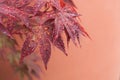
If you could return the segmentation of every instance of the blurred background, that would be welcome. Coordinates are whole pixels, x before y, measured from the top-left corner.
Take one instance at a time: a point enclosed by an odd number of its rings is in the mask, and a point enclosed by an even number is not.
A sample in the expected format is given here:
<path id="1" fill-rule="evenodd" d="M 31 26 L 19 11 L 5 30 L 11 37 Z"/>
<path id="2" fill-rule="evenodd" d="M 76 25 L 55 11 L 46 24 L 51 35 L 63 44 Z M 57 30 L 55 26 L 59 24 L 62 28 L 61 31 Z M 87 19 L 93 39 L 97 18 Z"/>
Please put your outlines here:
<path id="1" fill-rule="evenodd" d="M 44 80 L 120 80 L 119 78 L 120 74 L 120 22 L 119 24 L 120 18 L 120 5 L 119 7 L 120 0 L 74 0 L 75 3 L 78 9 L 78 12 L 82 15 L 81 18 L 81 22 L 84 26 L 84 27 L 89 34 L 91 36 L 92 40 L 82 37 L 81 40 L 81 48 L 77 47 L 74 46 L 72 42 L 71 41 L 68 49 L 67 47 L 67 50 L 69 54 L 67 57 L 60 51 L 57 49 L 53 47 L 52 52 L 53 53 L 50 60 L 48 64 L 48 69 L 43 71 L 43 73 L 41 73 L 41 79 Z M 11 67 L 6 63 L 4 62 L 0 62 L 0 80 L 18 80 L 18 76 L 13 72 Z"/>

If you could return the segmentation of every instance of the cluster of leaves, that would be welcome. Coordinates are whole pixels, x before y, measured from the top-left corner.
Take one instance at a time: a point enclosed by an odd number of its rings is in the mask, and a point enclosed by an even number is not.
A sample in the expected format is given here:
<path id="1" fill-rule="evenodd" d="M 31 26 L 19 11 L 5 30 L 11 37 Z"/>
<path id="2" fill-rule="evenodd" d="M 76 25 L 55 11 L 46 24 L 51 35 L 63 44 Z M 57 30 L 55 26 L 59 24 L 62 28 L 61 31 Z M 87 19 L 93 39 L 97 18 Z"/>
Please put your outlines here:
<path id="1" fill-rule="evenodd" d="M 69 43 L 70 39 L 72 40 L 75 45 L 77 45 L 76 39 L 79 42 L 80 35 L 86 36 L 90 37 L 89 36 L 79 22 L 79 16 L 80 16 L 77 12 L 74 3 L 73 4 L 72 0 L 0 0 L 0 32 L 16 42 L 14 36 L 15 35 L 25 38 L 22 49 L 21 50 L 21 54 L 20 63 L 22 63 L 24 58 L 32 53 L 38 48 L 39 48 L 40 53 L 46 69 L 47 69 L 47 64 L 49 60 L 51 53 L 51 44 L 55 46 L 62 51 L 67 55 L 62 37 L 61 38 L 61 34 L 64 32 L 65 33 L 67 38 L 67 42 Z"/>

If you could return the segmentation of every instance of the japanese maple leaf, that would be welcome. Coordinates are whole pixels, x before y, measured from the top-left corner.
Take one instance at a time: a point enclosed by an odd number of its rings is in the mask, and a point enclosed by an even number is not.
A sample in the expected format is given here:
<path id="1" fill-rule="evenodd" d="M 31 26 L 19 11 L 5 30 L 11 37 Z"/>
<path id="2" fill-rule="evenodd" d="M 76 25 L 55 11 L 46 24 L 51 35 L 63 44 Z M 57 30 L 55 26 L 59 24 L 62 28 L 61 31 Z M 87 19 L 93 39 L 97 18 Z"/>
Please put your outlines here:
<path id="1" fill-rule="evenodd" d="M 81 34 L 85 34 L 83 35 L 86 36 L 84 35 L 89 36 L 82 27 L 79 23 L 77 19 L 77 17 L 80 15 L 78 14 L 77 13 L 73 8 L 69 7 L 65 7 L 60 11 L 62 12 L 58 12 L 56 17 L 55 20 L 55 25 L 56 37 L 58 37 L 63 30 L 66 31 L 67 34 L 65 35 L 69 36 L 69 39 L 73 39 L 72 40 L 75 45 L 78 44 L 76 42 L 76 38 L 77 38 L 79 42 L 79 37 Z"/>
<path id="2" fill-rule="evenodd" d="M 64 2 L 65 2 L 75 7 L 76 7 L 74 3 L 73 4 L 73 0 L 64 0 Z"/>
<path id="3" fill-rule="evenodd" d="M 41 8 L 45 6 L 45 8 L 47 4 L 47 8 L 53 7 L 59 10 L 61 9 L 60 0 L 38 0 L 36 1 L 37 3 L 33 6 L 35 6 L 35 10 L 36 12 L 40 10 Z"/>
<path id="4" fill-rule="evenodd" d="M 27 27 L 31 27 L 29 25 L 29 16 L 27 15 L 28 14 L 16 8 L 9 6 L 8 6 L 4 4 L 0 4 L 0 13 L 6 15 L 7 15 L 16 19 L 20 19 Z"/>
<path id="5" fill-rule="evenodd" d="M 29 36 L 31 35 L 29 35 L 26 39 L 24 43 L 23 44 L 22 50 L 21 53 L 22 51 L 21 56 L 20 62 L 21 64 L 24 58 L 25 57 L 31 54 L 32 53 L 33 53 L 37 46 L 37 43 L 34 39 L 34 35 Z"/>
<path id="6" fill-rule="evenodd" d="M 50 58 L 51 54 L 51 45 L 54 45 L 55 46 L 62 51 L 67 55 L 63 41 L 60 35 L 58 38 L 57 37 L 55 41 L 54 39 L 54 35 L 55 37 L 54 32 L 54 27 L 55 29 L 54 25 L 53 20 L 48 20 L 50 21 L 46 21 L 45 25 L 44 23 L 42 30 L 41 28 L 41 32 L 45 34 L 42 34 L 40 38 L 39 41 L 39 46 L 40 52 L 42 56 L 43 61 L 45 65 L 46 70 L 47 68 L 47 64 Z"/>

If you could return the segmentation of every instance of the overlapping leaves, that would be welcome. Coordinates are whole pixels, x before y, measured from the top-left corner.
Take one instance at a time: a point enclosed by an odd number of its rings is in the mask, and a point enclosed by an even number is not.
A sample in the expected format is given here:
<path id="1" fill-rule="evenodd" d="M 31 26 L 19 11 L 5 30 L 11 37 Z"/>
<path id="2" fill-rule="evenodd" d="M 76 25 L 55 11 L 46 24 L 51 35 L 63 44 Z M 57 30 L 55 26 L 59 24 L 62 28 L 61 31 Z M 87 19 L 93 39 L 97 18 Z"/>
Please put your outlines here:
<path id="1" fill-rule="evenodd" d="M 79 43 L 79 39 L 80 35 L 89 36 L 87 33 L 80 24 L 78 20 L 79 15 L 75 9 L 74 6 L 75 8 L 74 2 L 73 4 L 72 0 L 35 0 L 37 1 L 31 0 L 2 0 L 0 3 L 0 31 L 6 35 L 10 37 L 14 37 L 12 35 L 16 33 L 19 33 L 20 37 L 22 35 L 24 35 L 26 39 L 24 41 L 23 46 L 21 52 L 21 59 L 20 61 L 22 62 L 24 58 L 25 57 L 33 53 L 36 49 L 38 46 L 43 61 L 45 65 L 45 68 L 47 68 L 47 64 L 49 60 L 51 53 L 51 45 L 53 45 L 55 46 L 62 51 L 67 55 L 62 37 L 60 36 L 62 35 L 61 33 L 65 32 L 67 38 L 68 44 L 70 40 L 71 39 L 76 46 L 77 44 L 76 39 Z M 6 24 L 6 20 L 11 20 L 8 26 L 8 21 Z M 34 4 L 31 4 L 31 2 L 34 2 Z"/>

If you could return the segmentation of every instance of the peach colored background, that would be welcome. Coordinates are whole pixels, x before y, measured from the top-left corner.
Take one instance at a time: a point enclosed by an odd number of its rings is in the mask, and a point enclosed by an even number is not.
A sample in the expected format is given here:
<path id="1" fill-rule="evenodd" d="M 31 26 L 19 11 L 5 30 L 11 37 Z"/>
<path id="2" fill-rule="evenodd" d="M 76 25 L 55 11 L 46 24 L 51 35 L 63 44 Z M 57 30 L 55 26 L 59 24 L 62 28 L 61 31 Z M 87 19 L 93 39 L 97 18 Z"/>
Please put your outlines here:
<path id="1" fill-rule="evenodd" d="M 68 48 L 69 55 L 68 57 L 64 56 L 63 53 L 57 50 L 56 49 L 53 53 L 49 63 L 47 72 L 44 75 L 43 80 L 118 80 L 120 73 L 120 23 L 118 22 L 120 18 L 120 7 L 118 6 L 120 2 L 120 0 L 74 0 L 79 10 L 79 14 L 80 12 L 82 15 L 81 19 L 83 24 L 88 32 L 92 38 L 92 40 L 87 39 L 85 38 L 81 39 L 81 42 L 82 48 L 77 48 L 71 43 L 69 49 Z"/>
<path id="2" fill-rule="evenodd" d="M 68 49 L 69 56 L 67 57 L 60 51 L 57 49 L 56 48 L 52 50 L 52 55 L 50 61 L 48 65 L 48 70 L 43 73 L 42 74 L 41 78 L 43 79 L 41 80 L 119 80 L 120 72 L 120 25 L 119 21 L 120 17 L 120 5 L 119 7 L 120 0 L 74 0 L 79 10 L 79 14 L 80 13 L 83 15 L 81 17 L 82 23 L 85 27 L 85 28 L 92 38 L 92 40 L 90 40 L 86 38 L 82 38 L 81 41 L 82 48 L 76 48 L 72 43 L 71 41 L 70 46 Z M 7 80 L 6 78 L 2 80 Z M 11 79 L 12 80 L 15 78 Z M 1 74 L 0 76 L 1 78 Z"/>

